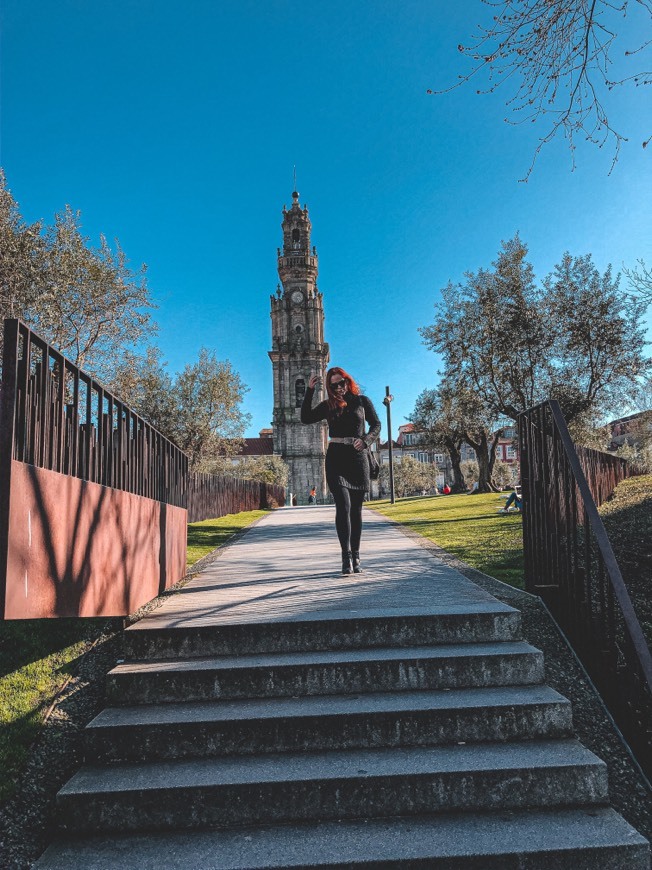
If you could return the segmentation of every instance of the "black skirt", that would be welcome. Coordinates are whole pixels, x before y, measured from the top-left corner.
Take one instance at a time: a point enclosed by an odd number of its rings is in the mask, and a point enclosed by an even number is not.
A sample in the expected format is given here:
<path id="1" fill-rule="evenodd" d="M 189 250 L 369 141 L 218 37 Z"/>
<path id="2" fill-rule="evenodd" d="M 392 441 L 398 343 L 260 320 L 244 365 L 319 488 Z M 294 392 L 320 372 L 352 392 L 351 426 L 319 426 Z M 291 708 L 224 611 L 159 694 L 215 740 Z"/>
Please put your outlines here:
<path id="1" fill-rule="evenodd" d="M 366 449 L 358 450 L 351 444 L 330 443 L 327 450 L 325 463 L 327 483 L 331 492 L 340 487 L 367 492 L 370 492 L 369 463 Z"/>

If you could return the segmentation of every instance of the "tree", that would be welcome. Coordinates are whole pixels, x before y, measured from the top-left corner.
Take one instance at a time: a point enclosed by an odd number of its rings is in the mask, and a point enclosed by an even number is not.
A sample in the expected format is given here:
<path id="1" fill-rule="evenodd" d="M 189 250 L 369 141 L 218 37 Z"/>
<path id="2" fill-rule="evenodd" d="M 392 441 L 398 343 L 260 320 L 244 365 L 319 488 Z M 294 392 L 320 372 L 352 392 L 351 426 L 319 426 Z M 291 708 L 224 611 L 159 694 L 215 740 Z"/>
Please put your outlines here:
<path id="1" fill-rule="evenodd" d="M 552 339 L 541 312 L 541 299 L 536 287 L 532 266 L 526 259 L 527 249 L 517 234 L 512 240 L 502 243 L 502 248 L 492 268 L 466 273 L 464 283 L 450 284 L 442 290 L 442 302 L 435 306 L 437 314 L 432 325 L 419 329 L 425 344 L 443 355 L 447 372 L 456 372 L 459 379 L 470 387 L 490 414 L 516 419 L 519 412 L 539 400 L 540 383 L 546 370 Z"/>
<path id="2" fill-rule="evenodd" d="M 498 441 L 502 430 L 496 428 L 495 421 L 487 411 L 478 395 L 468 384 L 449 369 L 445 372 L 440 386 L 435 390 L 426 390 L 418 398 L 412 418 L 425 443 L 432 449 L 446 449 L 451 459 L 454 478 L 453 492 L 466 492 L 467 484 L 461 463 L 461 445 L 466 442 L 475 450 L 477 464 L 479 468 L 478 487 L 481 492 L 493 491 L 492 475 Z"/>
<path id="3" fill-rule="evenodd" d="M 645 308 L 644 302 L 629 300 L 619 289 L 619 280 L 612 277 L 610 267 L 601 275 L 594 265 L 590 255 L 575 257 L 565 253 L 553 273 L 544 279 L 545 292 L 542 310 L 554 339 L 552 347 L 554 371 L 550 389 L 550 397 L 559 399 L 569 422 L 619 409 L 627 398 L 635 401 L 643 380 L 650 369 L 650 360 L 645 357 L 645 332 L 641 323 Z"/>
<path id="4" fill-rule="evenodd" d="M 568 139 L 574 166 L 575 141 L 578 136 L 601 147 L 610 139 L 614 146 L 612 169 L 627 138 L 612 126 L 603 101 L 605 93 L 618 86 L 642 87 L 652 82 L 652 72 L 628 72 L 622 75 L 618 64 L 615 80 L 611 78 L 616 52 L 622 21 L 632 10 L 640 14 L 642 36 L 626 47 L 622 57 L 629 58 L 648 48 L 650 43 L 646 35 L 652 13 L 652 4 L 647 0 L 522 0 L 481 0 L 491 11 L 492 18 L 487 26 L 479 25 L 477 35 L 466 45 L 458 44 L 458 50 L 473 61 L 472 71 L 460 76 L 455 84 L 439 93 L 444 93 L 486 74 L 487 83 L 475 93 L 491 93 L 507 82 L 514 85 L 514 93 L 506 102 L 516 120 L 506 123 L 521 124 L 543 119 L 551 121 L 548 131 L 541 137 L 524 180 L 530 175 L 541 149 L 560 132 Z M 646 147 L 650 138 L 641 143 Z"/>
<path id="5" fill-rule="evenodd" d="M 427 449 L 434 451 L 443 450 L 448 453 L 453 471 L 453 492 L 463 492 L 467 489 L 461 467 L 461 446 L 465 439 L 463 422 L 458 416 L 454 393 L 448 384 L 442 382 L 437 389 L 426 389 L 418 397 L 411 418 Z"/>
<path id="6" fill-rule="evenodd" d="M 81 234 L 80 215 L 68 206 L 55 217 L 55 224 L 46 231 L 48 262 L 44 292 L 40 294 L 28 318 L 38 331 L 77 365 L 103 379 L 110 378 L 117 357 L 137 344 L 145 334 L 151 335 L 155 329 L 147 310 L 154 307 L 150 300 L 145 279 L 146 266 L 133 272 L 118 242 L 113 252 L 104 236 L 100 236 L 100 248 L 91 249 L 89 240 Z"/>
<path id="7" fill-rule="evenodd" d="M 25 224 L 19 212 L 18 206 L 6 184 L 5 175 L 0 168 L 0 317 L 5 318 L 22 317 L 25 311 L 32 308 L 40 290 L 40 285 L 45 268 L 45 246 L 41 237 L 42 224 L 38 222 L 29 226 Z"/>
<path id="8" fill-rule="evenodd" d="M 237 453 L 241 446 L 235 439 L 241 438 L 250 419 L 248 414 L 243 413 L 240 406 L 248 389 L 229 361 L 218 361 L 213 351 L 201 347 L 198 362 L 186 365 L 177 376 L 171 393 L 176 410 L 175 419 L 172 425 L 172 439 L 188 454 L 191 468 L 199 468 L 201 463 L 218 455 L 232 455 Z"/>
<path id="9" fill-rule="evenodd" d="M 280 455 L 266 455 L 268 456 L 251 457 L 232 465 L 230 473 L 236 476 L 278 486 L 287 487 L 289 468 Z"/>
<path id="10" fill-rule="evenodd" d="M 420 330 L 426 345 L 444 356 L 445 372 L 455 372 L 458 382 L 467 386 L 490 419 L 517 419 L 520 412 L 546 399 L 557 398 L 570 425 L 593 426 L 597 418 L 640 389 L 650 370 L 650 361 L 644 354 L 644 337 L 641 322 L 644 304 L 631 302 L 618 291 L 618 279 L 613 279 L 609 269 L 601 276 L 588 256 L 574 258 L 566 253 L 558 267 L 537 289 L 531 265 L 525 260 L 527 249 L 518 236 L 504 244 L 491 269 L 466 274 L 464 283 L 444 287 L 433 324 Z"/>
<path id="11" fill-rule="evenodd" d="M 436 485 L 436 468 L 428 463 L 422 463 L 408 455 L 403 457 L 400 462 L 394 462 L 394 487 L 396 496 L 400 498 L 412 494 L 418 494 L 431 489 Z M 384 491 L 389 491 L 389 468 L 384 464 L 381 468 L 381 484 Z"/>
<path id="12" fill-rule="evenodd" d="M 56 216 L 54 226 L 44 227 L 41 222 L 26 226 L 0 172 L 0 316 L 19 317 L 74 363 L 104 382 L 112 381 L 122 356 L 155 331 L 149 312 L 153 307 L 145 280 L 146 269 L 132 270 L 118 242 L 114 251 L 102 235 L 97 250 L 81 232 L 80 215 L 68 206 Z"/>
<path id="13" fill-rule="evenodd" d="M 129 355 L 111 383 L 117 395 L 145 419 L 188 454 L 191 470 L 225 473 L 228 466 L 230 474 L 230 457 L 241 451 L 243 434 L 250 418 L 240 407 L 248 389 L 228 361 L 219 361 L 214 352 L 201 348 L 196 363 L 186 365 L 174 378 L 168 377 L 158 349 L 150 348 L 144 356 Z"/>
<path id="14" fill-rule="evenodd" d="M 155 428 L 167 437 L 172 438 L 175 432 L 177 410 L 174 403 L 174 382 L 166 370 L 166 364 L 162 359 L 161 351 L 156 347 L 150 346 L 141 355 L 131 352 L 126 353 L 115 374 L 108 385 L 115 395 Z"/>
<path id="15" fill-rule="evenodd" d="M 628 280 L 630 288 L 635 298 L 645 303 L 646 307 L 652 305 L 652 268 L 647 266 L 646 262 L 641 258 L 635 268 L 624 268 L 623 273 Z"/>

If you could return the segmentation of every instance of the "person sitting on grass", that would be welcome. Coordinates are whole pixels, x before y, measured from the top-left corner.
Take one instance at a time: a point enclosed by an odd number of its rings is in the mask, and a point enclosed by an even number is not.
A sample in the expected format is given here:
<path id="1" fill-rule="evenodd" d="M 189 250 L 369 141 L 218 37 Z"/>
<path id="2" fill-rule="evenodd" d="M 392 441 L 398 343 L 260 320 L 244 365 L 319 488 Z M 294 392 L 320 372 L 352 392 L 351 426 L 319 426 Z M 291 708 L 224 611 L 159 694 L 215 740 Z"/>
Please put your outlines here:
<path id="1" fill-rule="evenodd" d="M 508 513 L 512 504 L 514 504 L 517 511 L 521 512 L 522 508 L 522 499 L 515 489 L 510 495 L 504 507 L 499 511 L 502 513 Z"/>

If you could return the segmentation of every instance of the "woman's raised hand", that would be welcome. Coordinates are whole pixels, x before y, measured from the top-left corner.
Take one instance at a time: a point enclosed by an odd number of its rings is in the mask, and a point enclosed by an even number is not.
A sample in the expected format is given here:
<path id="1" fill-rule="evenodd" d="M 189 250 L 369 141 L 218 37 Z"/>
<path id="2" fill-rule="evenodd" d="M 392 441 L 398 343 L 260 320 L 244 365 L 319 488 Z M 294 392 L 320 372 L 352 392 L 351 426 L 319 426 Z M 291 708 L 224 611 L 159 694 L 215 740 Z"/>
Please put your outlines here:
<path id="1" fill-rule="evenodd" d="M 310 376 L 308 386 L 311 389 L 315 389 L 321 382 L 321 377 L 317 374 L 313 372 Z"/>

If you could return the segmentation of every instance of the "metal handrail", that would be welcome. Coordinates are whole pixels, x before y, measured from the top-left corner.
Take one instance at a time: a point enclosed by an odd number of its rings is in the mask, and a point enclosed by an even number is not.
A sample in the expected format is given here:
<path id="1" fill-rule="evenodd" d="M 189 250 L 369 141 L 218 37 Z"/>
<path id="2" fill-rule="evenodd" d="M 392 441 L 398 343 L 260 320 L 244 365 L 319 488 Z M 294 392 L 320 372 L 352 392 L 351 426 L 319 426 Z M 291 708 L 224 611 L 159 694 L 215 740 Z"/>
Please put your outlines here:
<path id="1" fill-rule="evenodd" d="M 652 773 L 652 658 L 597 506 L 609 496 L 618 482 L 631 474 L 632 470 L 624 460 L 593 450 L 575 448 L 558 402 L 550 400 L 526 410 L 519 416 L 519 432 L 523 494 L 523 526 L 526 588 L 544 599 L 570 639 L 644 768 Z"/>
<path id="2" fill-rule="evenodd" d="M 2 404 L 0 416 L 0 458 L 6 473 L 12 459 L 180 507 L 186 507 L 188 457 L 181 450 L 100 383 L 65 357 L 18 319 L 6 319 L 4 323 L 4 354 L 2 376 Z"/>

